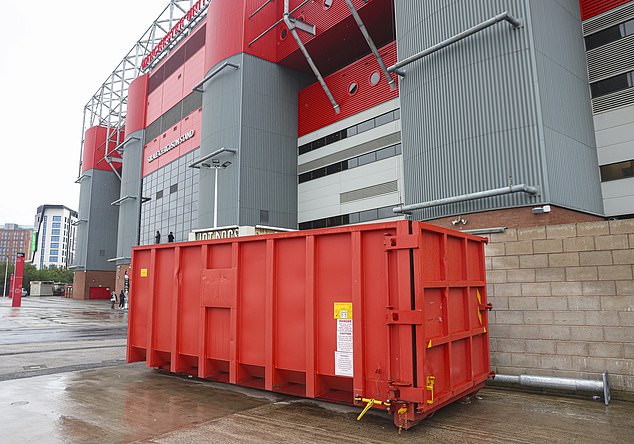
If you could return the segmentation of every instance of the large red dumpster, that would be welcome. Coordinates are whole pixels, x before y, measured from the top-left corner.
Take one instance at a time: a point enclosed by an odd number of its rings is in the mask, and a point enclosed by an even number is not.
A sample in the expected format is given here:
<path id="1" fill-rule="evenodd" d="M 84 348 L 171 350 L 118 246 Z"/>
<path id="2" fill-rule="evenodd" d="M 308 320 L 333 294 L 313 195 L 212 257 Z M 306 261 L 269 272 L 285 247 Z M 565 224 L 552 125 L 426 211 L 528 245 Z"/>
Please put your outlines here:
<path id="1" fill-rule="evenodd" d="M 146 361 L 147 366 L 224 382 L 310 398 L 385 409 L 393 413 L 396 426 L 408 428 L 441 407 L 481 388 L 489 375 L 489 350 L 483 238 L 418 222 L 400 221 L 385 223 L 247 237 L 137 247 L 133 248 L 127 362 Z"/>

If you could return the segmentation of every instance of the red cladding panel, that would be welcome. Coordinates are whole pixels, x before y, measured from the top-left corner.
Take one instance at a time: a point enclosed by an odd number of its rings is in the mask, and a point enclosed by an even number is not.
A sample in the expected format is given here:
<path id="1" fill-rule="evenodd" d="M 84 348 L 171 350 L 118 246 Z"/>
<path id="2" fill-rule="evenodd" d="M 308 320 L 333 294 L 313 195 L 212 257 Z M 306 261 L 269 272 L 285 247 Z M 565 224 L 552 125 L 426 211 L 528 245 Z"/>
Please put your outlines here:
<path id="1" fill-rule="evenodd" d="M 200 146 L 200 131 L 202 123 L 202 114 L 200 109 L 198 109 L 156 138 L 145 145 L 144 149 L 143 170 L 143 177 L 144 177 L 187 153 Z M 148 162 L 148 158 L 184 135 L 186 135 L 193 130 L 193 135 L 173 148 L 166 151 L 158 157 Z"/>
<path id="2" fill-rule="evenodd" d="M 128 100 L 125 131 L 127 135 L 139 130 L 145 128 L 147 96 L 148 74 L 144 74 L 133 80 L 128 89 Z"/>
<path id="3" fill-rule="evenodd" d="M 94 169 L 109 171 L 113 171 L 105 160 L 106 150 L 107 128 L 102 126 L 96 126 L 86 129 L 83 151 L 82 164 L 82 172 Z M 111 139 L 108 145 L 108 152 L 111 157 L 120 158 L 118 152 L 114 151 L 117 145 L 116 130 L 111 129 Z M 124 141 L 124 131 L 120 131 L 119 142 Z M 119 170 L 121 169 L 121 163 L 112 164 Z"/>
<path id="4" fill-rule="evenodd" d="M 192 242 L 134 247 L 132 257 L 127 361 L 147 361 L 146 365 L 214 380 L 293 395 L 364 406 L 356 397 L 391 401 L 395 424 L 407 428 L 440 408 L 481 388 L 490 374 L 487 303 L 483 238 L 418 222 L 401 221 L 317 230 Z"/>
<path id="5" fill-rule="evenodd" d="M 300 91 L 298 102 L 298 133 L 300 137 L 390 100 L 398 97 L 398 88 L 391 90 L 388 83 L 382 73 L 375 57 L 371 54 L 325 78 L 327 84 L 340 107 L 340 114 L 336 114 L 320 84 L 316 83 Z M 396 63 L 396 43 L 392 42 L 379 51 L 387 66 Z M 380 74 L 380 80 L 376 85 L 372 85 L 371 78 L 375 72 Z M 356 92 L 350 94 L 350 88 L 353 83 L 357 84 Z"/>
<path id="6" fill-rule="evenodd" d="M 584 20 L 591 18 L 598 15 L 622 5 L 631 1 L 632 0 L 580 0 L 581 14 L 581 19 Z"/>
<path id="7" fill-rule="evenodd" d="M 243 51 L 244 18 L 246 0 L 214 0 L 209 4 L 207 12 L 206 40 L 205 51 L 205 71 L 209 70 L 219 62 L 227 58 L 240 53 Z"/>

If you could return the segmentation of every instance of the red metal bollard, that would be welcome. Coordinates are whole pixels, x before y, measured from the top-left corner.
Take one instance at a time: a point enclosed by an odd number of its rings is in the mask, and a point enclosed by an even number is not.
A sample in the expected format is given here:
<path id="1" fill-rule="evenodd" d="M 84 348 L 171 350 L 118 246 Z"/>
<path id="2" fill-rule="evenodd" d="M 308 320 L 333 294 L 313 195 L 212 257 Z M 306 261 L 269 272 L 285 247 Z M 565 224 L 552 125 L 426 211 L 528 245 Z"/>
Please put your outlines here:
<path id="1" fill-rule="evenodd" d="M 15 265 L 13 278 L 12 280 L 11 293 L 13 297 L 12 303 L 12 307 L 21 307 L 22 290 L 22 286 L 24 273 L 24 253 L 18 253 L 16 257 L 16 261 Z"/>

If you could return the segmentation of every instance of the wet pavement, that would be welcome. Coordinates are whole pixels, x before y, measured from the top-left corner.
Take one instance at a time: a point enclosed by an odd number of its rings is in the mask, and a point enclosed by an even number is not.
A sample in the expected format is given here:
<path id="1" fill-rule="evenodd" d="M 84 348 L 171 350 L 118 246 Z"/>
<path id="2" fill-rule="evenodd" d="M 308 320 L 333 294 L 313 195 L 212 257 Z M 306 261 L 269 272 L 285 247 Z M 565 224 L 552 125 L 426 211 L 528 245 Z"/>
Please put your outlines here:
<path id="1" fill-rule="evenodd" d="M 542 395 L 491 388 L 482 389 L 478 395 L 445 408 L 415 427 L 399 435 L 389 416 L 370 412 L 361 422 L 355 421 L 359 409 L 311 401 L 172 375 L 146 368 L 143 363 L 124 365 L 125 339 L 118 337 L 103 339 L 102 332 L 125 331 L 126 312 L 108 313 L 109 306 L 92 302 L 57 300 L 27 301 L 18 313 L 0 300 L 0 443 L 113 443 L 126 442 L 149 443 L 281 443 L 319 442 L 330 443 L 428 442 L 450 443 L 501 442 L 534 443 L 634 442 L 634 403 L 614 401 L 607 408 L 601 401 Z M 91 327 L 100 332 L 93 337 L 88 334 Z M 43 330 L 51 330 L 49 335 L 41 334 Z"/>

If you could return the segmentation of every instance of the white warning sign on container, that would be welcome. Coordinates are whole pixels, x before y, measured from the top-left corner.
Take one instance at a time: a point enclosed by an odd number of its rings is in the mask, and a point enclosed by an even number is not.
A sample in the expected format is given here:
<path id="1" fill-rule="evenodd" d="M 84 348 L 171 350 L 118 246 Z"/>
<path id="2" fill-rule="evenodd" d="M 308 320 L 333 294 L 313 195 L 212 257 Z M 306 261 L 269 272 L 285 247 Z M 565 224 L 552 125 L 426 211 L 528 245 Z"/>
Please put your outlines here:
<path id="1" fill-rule="evenodd" d="M 352 319 L 337 319 L 337 351 L 342 352 L 353 352 L 353 328 Z"/>
<path id="2" fill-rule="evenodd" d="M 335 375 L 342 376 L 353 377 L 353 353 L 336 351 L 335 354 Z"/>

